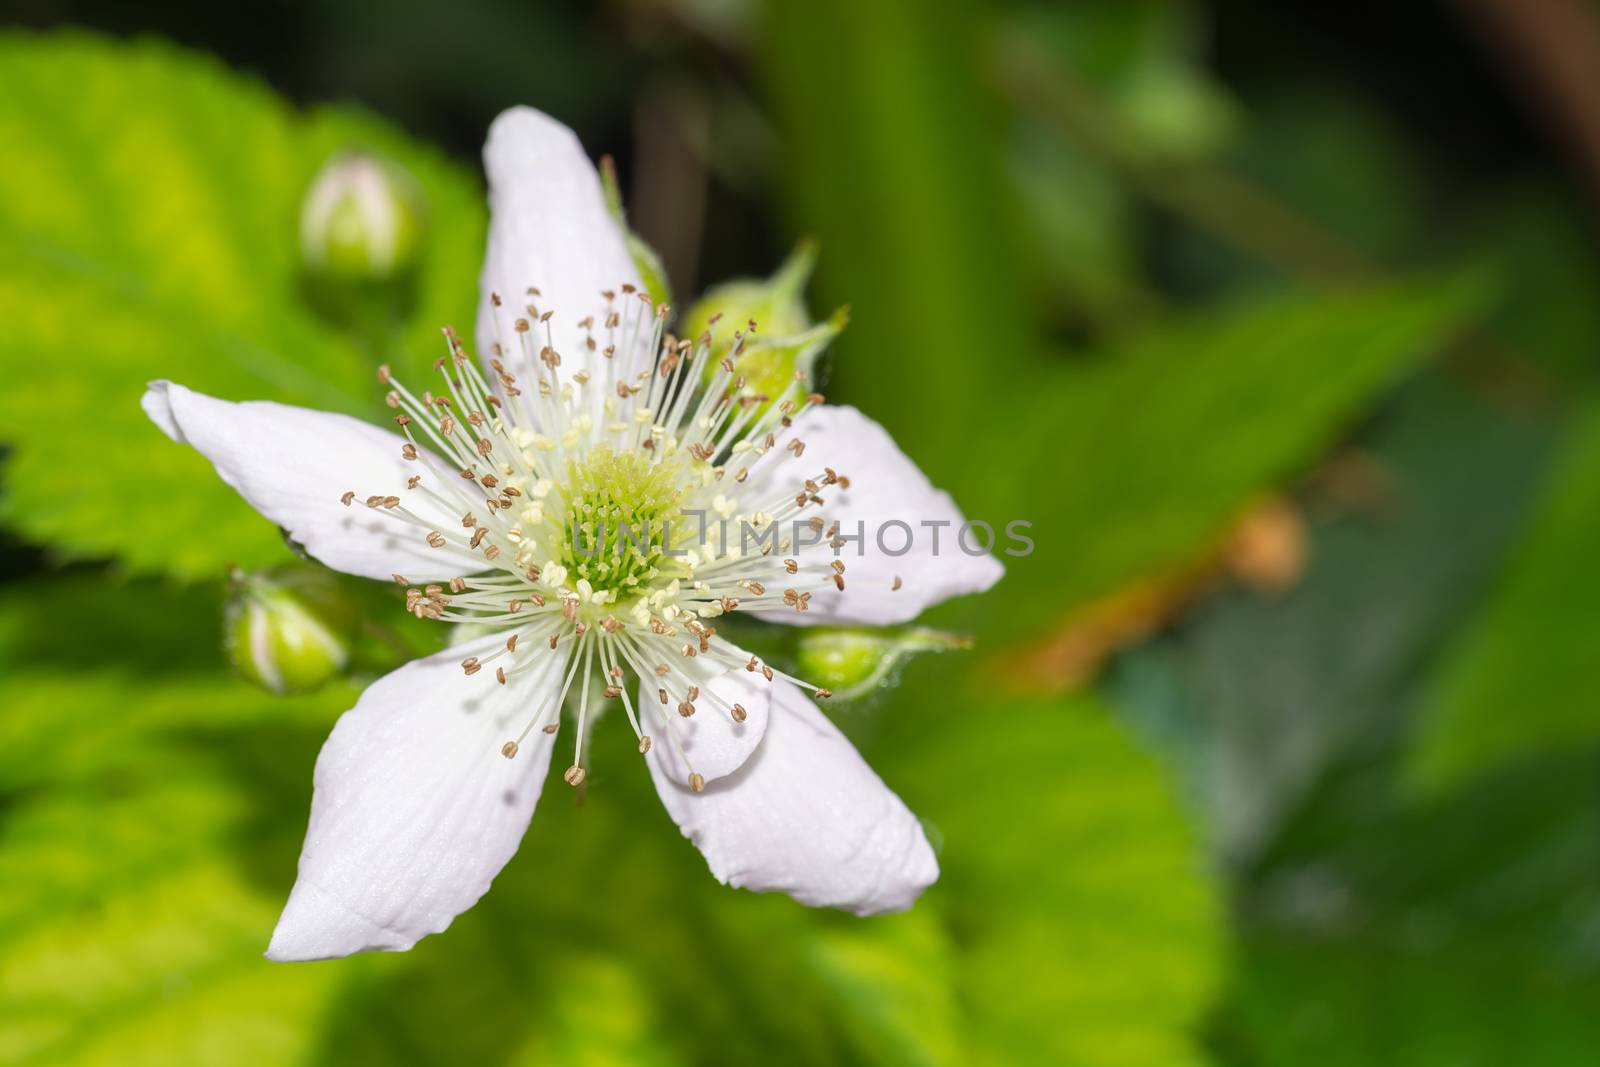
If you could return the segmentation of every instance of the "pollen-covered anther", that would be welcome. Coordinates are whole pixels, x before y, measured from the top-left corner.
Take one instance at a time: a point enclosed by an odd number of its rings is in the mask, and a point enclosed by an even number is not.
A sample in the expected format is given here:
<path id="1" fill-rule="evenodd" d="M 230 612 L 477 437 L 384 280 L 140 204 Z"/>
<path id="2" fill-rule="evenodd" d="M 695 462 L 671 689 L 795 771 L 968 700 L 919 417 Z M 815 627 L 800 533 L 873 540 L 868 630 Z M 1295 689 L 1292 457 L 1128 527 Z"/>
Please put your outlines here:
<path id="1" fill-rule="evenodd" d="M 553 722 L 543 727 L 542 732 L 546 734 L 555 734 L 559 728 L 559 723 Z"/>
<path id="2" fill-rule="evenodd" d="M 641 755 L 648 753 L 652 743 L 650 735 L 641 735 L 638 744 L 638 750 Z"/>
<path id="3" fill-rule="evenodd" d="M 567 769 L 563 776 L 565 781 L 571 786 L 576 787 L 580 786 L 584 781 L 587 775 L 586 771 L 582 766 L 574 765 Z"/>
<path id="4" fill-rule="evenodd" d="M 514 740 L 507 740 L 500 749 L 501 753 L 505 758 L 510 759 L 514 758 L 519 752 L 519 744 Z"/>
<path id="5" fill-rule="evenodd" d="M 678 713 L 685 718 L 691 717 L 695 714 L 696 708 L 694 704 L 687 701 L 678 703 Z"/>
<path id="6" fill-rule="evenodd" d="M 741 723 L 747 720 L 747 712 L 743 705 L 738 703 L 734 703 L 731 708 L 731 715 L 735 722 Z"/>
<path id="7" fill-rule="evenodd" d="M 817 688 L 814 692 L 815 697 L 819 699 L 826 699 L 833 696 L 833 692 L 826 688 Z"/>
<path id="8" fill-rule="evenodd" d="M 427 541 L 430 546 L 434 548 L 443 548 L 446 544 L 446 540 L 440 531 L 435 530 L 430 532 L 427 536 Z"/>
<path id="9" fill-rule="evenodd" d="M 352 491 L 346 491 L 340 498 L 342 504 L 347 507 L 351 506 L 356 494 Z"/>
<path id="10" fill-rule="evenodd" d="M 402 587 L 406 587 L 412 584 L 409 579 L 402 575 L 397 573 L 391 575 L 392 580 L 398 585 Z"/>
<path id="11" fill-rule="evenodd" d="M 690 790 L 697 794 L 703 792 L 706 783 L 704 777 L 700 773 L 696 772 L 688 775 L 688 783 Z"/>
<path id="12" fill-rule="evenodd" d="M 476 674 L 481 668 L 481 664 L 477 657 L 468 657 L 461 664 L 465 674 L 469 676 Z"/>

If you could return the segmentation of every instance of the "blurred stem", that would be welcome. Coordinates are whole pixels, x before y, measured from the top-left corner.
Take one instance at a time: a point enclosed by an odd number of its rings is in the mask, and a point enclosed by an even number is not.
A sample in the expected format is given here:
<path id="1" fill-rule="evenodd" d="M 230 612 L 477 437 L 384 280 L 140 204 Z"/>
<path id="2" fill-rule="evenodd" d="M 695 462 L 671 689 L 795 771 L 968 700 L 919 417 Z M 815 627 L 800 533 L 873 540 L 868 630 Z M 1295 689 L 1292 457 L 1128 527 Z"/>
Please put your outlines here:
<path id="1" fill-rule="evenodd" d="M 695 292 L 708 191 L 708 178 L 704 161 L 710 137 L 708 105 L 703 91 L 688 81 L 659 77 L 639 95 L 634 117 L 635 173 L 629 203 L 630 224 L 658 253 L 676 290 Z"/>
<path id="2" fill-rule="evenodd" d="M 1019 107 L 1048 123 L 1088 153 L 1122 174 L 1147 198 L 1239 250 L 1292 277 L 1317 284 L 1347 281 L 1374 273 L 1365 257 L 1342 237 L 1248 183 L 1220 169 L 1203 163 L 1145 159 L 1122 143 L 1113 127 L 1104 120 L 1105 109 L 1093 93 L 1021 33 L 1011 32 L 998 37 L 994 67 L 997 82 Z"/>
<path id="3" fill-rule="evenodd" d="M 1542 96 L 1554 122 L 1560 126 L 1581 164 L 1591 198 L 1600 208 L 1600 24 L 1591 5 L 1581 0 L 1457 0 L 1458 5 L 1480 23 L 1486 41 L 1532 94 Z"/>

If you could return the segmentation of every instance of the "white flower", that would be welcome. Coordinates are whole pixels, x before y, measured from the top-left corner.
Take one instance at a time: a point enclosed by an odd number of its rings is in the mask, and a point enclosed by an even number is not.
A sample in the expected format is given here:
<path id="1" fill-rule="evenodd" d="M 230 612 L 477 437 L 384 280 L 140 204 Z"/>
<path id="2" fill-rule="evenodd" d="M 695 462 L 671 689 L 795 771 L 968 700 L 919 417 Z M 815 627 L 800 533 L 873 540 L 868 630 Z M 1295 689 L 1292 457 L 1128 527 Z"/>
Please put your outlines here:
<path id="1" fill-rule="evenodd" d="M 589 162 L 571 131 L 538 112 L 517 108 L 495 121 L 485 151 L 492 212 L 477 338 L 486 367 L 471 362 L 451 333 L 438 392 L 413 391 L 381 370 L 401 436 L 351 418 L 264 402 L 228 403 L 164 381 L 151 384 L 142 406 L 168 436 L 197 448 L 247 501 L 331 568 L 402 584 L 411 612 L 488 632 L 380 678 L 337 723 L 316 764 L 314 799 L 297 880 L 266 954 L 281 961 L 333 957 L 367 949 L 405 950 L 473 904 L 513 853 L 531 817 L 555 747 L 570 729 L 568 783 L 583 782 L 591 731 L 601 706 L 622 706 L 662 801 L 721 882 L 866 914 L 905 909 L 937 876 L 937 862 L 917 821 L 814 704 L 802 685 L 718 636 L 714 619 L 733 609 L 780 622 L 903 623 L 934 602 L 992 586 L 1002 569 L 989 555 L 879 552 L 871 532 L 883 520 L 963 522 L 951 499 L 931 486 L 878 425 L 850 407 L 824 406 L 820 396 L 775 408 L 739 394 L 738 349 L 709 376 L 707 338 L 681 343 L 664 334 L 665 309 L 651 308 Z M 839 549 L 827 534 L 853 532 L 860 521 L 868 535 Z"/>

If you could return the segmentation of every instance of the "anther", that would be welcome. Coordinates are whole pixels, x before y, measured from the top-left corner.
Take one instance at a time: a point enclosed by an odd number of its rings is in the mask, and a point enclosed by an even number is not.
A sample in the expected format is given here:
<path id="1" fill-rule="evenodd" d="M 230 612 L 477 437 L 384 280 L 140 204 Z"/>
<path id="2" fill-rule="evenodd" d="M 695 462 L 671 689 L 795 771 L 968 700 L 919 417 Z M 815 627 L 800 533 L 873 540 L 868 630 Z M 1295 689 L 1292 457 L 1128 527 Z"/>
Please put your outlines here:
<path id="1" fill-rule="evenodd" d="M 503 745 L 500 751 L 503 756 L 508 759 L 512 759 L 518 754 L 519 746 L 515 740 L 509 740 Z"/>
<path id="2" fill-rule="evenodd" d="M 697 794 L 703 792 L 705 785 L 705 780 L 703 776 L 697 772 L 689 774 L 688 783 L 691 790 Z"/>
<path id="3" fill-rule="evenodd" d="M 743 723 L 747 719 L 747 710 L 740 704 L 736 703 L 732 705 L 731 714 L 735 722 Z"/>
<path id="4" fill-rule="evenodd" d="M 576 787 L 582 784 L 586 777 L 586 771 L 582 766 L 573 765 L 567 769 L 563 776 L 566 782 L 571 786 Z"/>
<path id="5" fill-rule="evenodd" d="M 640 754 L 647 754 L 651 746 L 651 737 L 648 735 L 641 735 L 638 748 Z"/>

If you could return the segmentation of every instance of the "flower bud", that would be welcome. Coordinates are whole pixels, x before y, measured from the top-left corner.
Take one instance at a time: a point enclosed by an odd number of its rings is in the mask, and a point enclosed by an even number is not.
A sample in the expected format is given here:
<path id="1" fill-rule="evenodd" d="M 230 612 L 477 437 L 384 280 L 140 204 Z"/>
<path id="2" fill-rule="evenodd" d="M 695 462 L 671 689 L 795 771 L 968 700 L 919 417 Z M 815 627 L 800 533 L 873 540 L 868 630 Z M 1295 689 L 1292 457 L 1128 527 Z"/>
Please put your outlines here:
<path id="1" fill-rule="evenodd" d="M 333 156 L 313 180 L 303 200 L 300 221 L 300 252 L 307 293 L 318 310 L 341 326 L 365 325 L 375 317 L 391 319 L 404 311 L 412 296 L 425 228 L 422 192 L 413 178 L 397 166 L 362 153 L 348 152 Z"/>
<path id="2" fill-rule="evenodd" d="M 924 628 L 888 629 L 815 627 L 800 633 L 796 649 L 799 676 L 812 684 L 832 691 L 836 700 L 855 699 L 886 683 L 906 659 L 919 652 L 958 650 L 972 647 L 970 640 L 961 636 Z"/>
<path id="3" fill-rule="evenodd" d="M 344 670 L 349 662 L 359 611 L 332 572 L 301 564 L 291 564 L 248 573 L 236 569 L 230 577 L 230 589 L 225 611 L 225 642 L 230 661 L 247 679 L 277 695 L 313 690 Z"/>
<path id="4" fill-rule="evenodd" d="M 813 391 L 805 382 L 809 380 L 818 357 L 848 323 L 848 309 L 842 307 L 823 323 L 812 324 L 801 294 L 815 264 L 816 252 L 814 244 L 804 241 L 769 280 L 737 279 L 710 289 L 690 310 L 683 324 L 683 336 L 694 339 L 711 330 L 713 358 L 707 362 L 705 374 L 714 376 L 718 362 L 732 350 L 735 331 L 750 332 L 750 323 L 755 322 L 755 331 L 746 338 L 735 371 L 745 379 L 745 395 L 765 395 L 773 403 Z M 721 316 L 713 327 L 713 316 Z"/>

